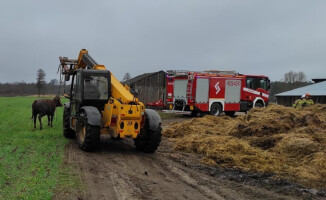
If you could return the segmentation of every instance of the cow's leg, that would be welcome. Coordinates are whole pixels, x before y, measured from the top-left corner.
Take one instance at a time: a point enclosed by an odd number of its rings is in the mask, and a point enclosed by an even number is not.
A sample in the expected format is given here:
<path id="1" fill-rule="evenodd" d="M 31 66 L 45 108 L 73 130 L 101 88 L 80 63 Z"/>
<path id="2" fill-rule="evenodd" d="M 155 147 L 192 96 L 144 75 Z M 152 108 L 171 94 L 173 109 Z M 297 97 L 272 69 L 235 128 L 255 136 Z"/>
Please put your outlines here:
<path id="1" fill-rule="evenodd" d="M 50 115 L 51 120 L 50 118 L 51 123 L 51 127 L 53 127 L 53 115 Z"/>
<path id="2" fill-rule="evenodd" d="M 34 113 L 33 115 L 33 119 L 34 125 L 34 129 L 36 129 L 36 123 L 37 114 L 35 115 Z"/>
<path id="3" fill-rule="evenodd" d="M 38 118 L 40 123 L 40 130 L 42 130 L 42 121 L 41 120 L 42 116 L 39 114 Z"/>
<path id="4" fill-rule="evenodd" d="M 50 126 L 51 116 L 52 115 L 47 115 L 48 121 L 48 126 Z"/>

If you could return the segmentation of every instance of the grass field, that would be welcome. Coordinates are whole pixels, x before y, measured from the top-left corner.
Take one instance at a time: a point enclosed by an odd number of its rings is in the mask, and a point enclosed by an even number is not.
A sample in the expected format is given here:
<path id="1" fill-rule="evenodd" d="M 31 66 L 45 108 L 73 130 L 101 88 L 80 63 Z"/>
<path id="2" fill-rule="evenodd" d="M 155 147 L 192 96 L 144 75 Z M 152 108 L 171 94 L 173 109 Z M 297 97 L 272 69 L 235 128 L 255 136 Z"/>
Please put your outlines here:
<path id="1" fill-rule="evenodd" d="M 47 117 L 43 117 L 43 131 L 39 130 L 39 124 L 37 121 L 37 129 L 34 130 L 32 123 L 31 114 L 32 110 L 31 105 L 35 97 L 0 97 L 0 199 L 51 199 L 57 187 L 60 185 L 61 188 L 72 187 L 76 185 L 69 182 L 70 177 L 68 175 L 67 166 L 63 166 L 63 162 L 64 148 L 68 141 L 62 136 L 62 107 L 57 108 L 53 124 L 53 128 L 47 127 Z M 77 181 L 72 178 L 75 183 Z"/>

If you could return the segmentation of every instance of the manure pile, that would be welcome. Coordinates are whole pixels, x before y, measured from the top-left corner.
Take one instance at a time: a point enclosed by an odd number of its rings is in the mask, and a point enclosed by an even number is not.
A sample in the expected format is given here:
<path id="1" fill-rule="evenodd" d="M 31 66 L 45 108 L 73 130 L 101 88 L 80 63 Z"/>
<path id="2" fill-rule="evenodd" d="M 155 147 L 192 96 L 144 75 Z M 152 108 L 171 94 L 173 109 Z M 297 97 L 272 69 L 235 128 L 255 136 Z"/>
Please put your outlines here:
<path id="1" fill-rule="evenodd" d="M 326 187 L 326 105 L 316 105 L 299 110 L 278 105 L 271 105 L 266 108 L 256 108 L 251 110 L 244 116 L 239 116 L 236 118 L 231 118 L 227 116 L 218 117 L 210 116 L 206 116 L 202 118 L 194 118 L 188 121 L 173 124 L 170 128 L 164 130 L 163 135 L 174 142 L 174 148 L 181 151 L 198 153 L 203 155 L 202 163 L 209 165 L 213 165 L 228 168 L 240 169 L 245 171 L 268 172 L 273 172 L 276 176 L 298 182 L 306 186 L 323 189 Z"/>

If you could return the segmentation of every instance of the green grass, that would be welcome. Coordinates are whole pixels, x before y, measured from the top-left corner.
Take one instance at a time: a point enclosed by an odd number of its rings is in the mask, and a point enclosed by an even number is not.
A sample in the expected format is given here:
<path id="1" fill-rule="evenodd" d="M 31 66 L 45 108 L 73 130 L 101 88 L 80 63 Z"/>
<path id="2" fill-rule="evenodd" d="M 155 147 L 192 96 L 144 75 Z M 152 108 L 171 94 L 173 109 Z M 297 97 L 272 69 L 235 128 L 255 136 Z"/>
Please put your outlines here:
<path id="1" fill-rule="evenodd" d="M 69 178 L 68 166 L 63 166 L 64 147 L 69 141 L 62 136 L 62 108 L 57 108 L 53 124 L 53 128 L 47 127 L 47 116 L 43 117 L 43 130 L 39 130 L 39 124 L 37 121 L 37 130 L 33 128 L 31 116 L 32 111 L 31 107 L 34 97 L 1 97 L 0 100 L 0 199 L 52 199 L 55 189 L 60 185 L 63 189 L 67 184 L 67 187 L 75 187 L 76 184 L 72 184 L 68 182 Z M 71 179 L 76 183 L 76 178 Z"/>

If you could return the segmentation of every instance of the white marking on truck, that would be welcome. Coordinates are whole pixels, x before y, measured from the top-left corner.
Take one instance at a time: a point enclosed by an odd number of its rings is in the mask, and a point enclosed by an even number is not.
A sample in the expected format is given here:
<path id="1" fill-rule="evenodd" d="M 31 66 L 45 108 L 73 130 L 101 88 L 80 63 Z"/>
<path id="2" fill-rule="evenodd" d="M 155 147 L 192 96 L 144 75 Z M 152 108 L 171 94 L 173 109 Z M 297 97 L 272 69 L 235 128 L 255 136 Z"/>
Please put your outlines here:
<path id="1" fill-rule="evenodd" d="M 215 86 L 216 92 L 216 94 L 218 94 L 220 90 L 219 83 L 218 81 Z"/>

